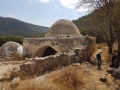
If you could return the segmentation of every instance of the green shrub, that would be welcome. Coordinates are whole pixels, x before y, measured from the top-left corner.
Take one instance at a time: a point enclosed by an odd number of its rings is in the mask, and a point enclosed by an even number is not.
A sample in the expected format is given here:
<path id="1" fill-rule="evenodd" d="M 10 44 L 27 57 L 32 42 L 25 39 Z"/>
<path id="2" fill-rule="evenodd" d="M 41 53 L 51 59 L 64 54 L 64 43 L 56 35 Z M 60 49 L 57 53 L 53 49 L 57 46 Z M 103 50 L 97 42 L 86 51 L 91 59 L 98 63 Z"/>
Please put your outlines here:
<path id="1" fill-rule="evenodd" d="M 13 36 L 9 35 L 7 36 L 0 36 L 0 46 L 1 46 L 5 43 L 9 41 L 17 42 L 18 43 L 22 45 L 23 43 L 23 37 L 17 36 Z"/>

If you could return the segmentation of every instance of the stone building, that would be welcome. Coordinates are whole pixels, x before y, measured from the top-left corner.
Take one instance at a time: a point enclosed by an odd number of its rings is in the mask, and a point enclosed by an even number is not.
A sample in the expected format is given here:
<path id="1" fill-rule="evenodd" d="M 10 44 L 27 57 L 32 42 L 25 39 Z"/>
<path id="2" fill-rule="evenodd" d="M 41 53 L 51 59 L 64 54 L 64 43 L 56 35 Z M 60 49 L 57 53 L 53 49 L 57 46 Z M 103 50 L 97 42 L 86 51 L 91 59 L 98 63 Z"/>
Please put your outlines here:
<path id="1" fill-rule="evenodd" d="M 95 43 L 96 41 L 94 37 L 86 36 L 82 36 L 79 31 L 75 24 L 68 20 L 60 19 L 62 20 L 59 20 L 52 25 L 46 34 L 44 38 L 25 38 L 23 43 L 24 47 L 28 50 L 31 55 L 32 58 L 26 58 L 27 60 L 30 59 L 29 60 L 33 59 L 33 62 L 27 63 L 23 63 L 25 64 L 20 65 L 20 70 L 24 71 L 29 75 L 39 75 L 45 73 L 46 71 L 53 70 L 57 67 L 65 66 L 70 65 L 73 63 L 80 62 L 80 63 L 84 61 L 88 61 L 91 55 L 94 51 L 95 47 Z"/>
<path id="2" fill-rule="evenodd" d="M 55 55 L 57 53 L 66 53 L 73 52 L 77 53 L 78 57 L 81 57 L 83 59 L 89 60 L 88 59 L 94 50 L 95 48 L 95 38 L 93 37 L 87 36 L 83 36 L 78 29 L 76 25 L 72 22 L 68 20 L 62 19 L 60 19 L 51 26 L 47 33 L 46 33 L 44 38 L 25 38 L 23 42 L 23 46 L 29 51 L 30 55 L 30 57 L 45 57 L 51 55 Z"/>

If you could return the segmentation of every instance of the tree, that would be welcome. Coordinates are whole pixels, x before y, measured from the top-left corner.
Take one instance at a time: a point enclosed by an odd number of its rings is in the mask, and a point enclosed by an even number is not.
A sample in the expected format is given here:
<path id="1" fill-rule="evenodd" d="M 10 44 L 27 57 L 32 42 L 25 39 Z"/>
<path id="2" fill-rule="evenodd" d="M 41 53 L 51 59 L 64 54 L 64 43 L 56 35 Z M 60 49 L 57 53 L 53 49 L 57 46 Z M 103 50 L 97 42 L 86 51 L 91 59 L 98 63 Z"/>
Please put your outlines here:
<path id="1" fill-rule="evenodd" d="M 88 6 L 92 7 L 93 11 L 98 11 L 101 13 L 97 14 L 95 13 L 96 16 L 102 16 L 100 15 L 104 16 L 102 18 L 98 18 L 100 19 L 99 22 L 101 19 L 101 22 L 107 21 L 107 23 L 106 23 L 108 26 L 109 33 L 108 35 L 110 36 L 110 40 L 109 38 L 108 40 L 107 33 L 104 29 L 103 31 L 101 27 L 101 29 L 104 33 L 106 37 L 108 45 L 109 48 L 111 48 L 109 45 L 111 44 L 112 45 L 117 35 L 118 43 L 118 55 L 117 53 L 118 57 L 117 60 L 116 67 L 118 67 L 120 62 L 120 0 L 87 0 L 83 1 L 85 0 L 80 0 L 79 2 L 80 4 L 78 5 L 85 4 L 89 4 Z M 111 41 L 108 41 L 109 40 Z M 109 52 L 110 54 L 110 51 Z"/>
<path id="2" fill-rule="evenodd" d="M 114 28 L 117 36 L 118 42 L 118 51 L 117 58 L 118 56 L 117 60 L 116 67 L 118 67 L 120 62 L 120 2 L 116 2 L 115 8 L 116 7 L 114 11 L 114 15 L 113 18 L 114 18 L 112 22 Z"/>
<path id="3" fill-rule="evenodd" d="M 115 31 L 112 23 L 113 19 L 114 13 L 113 14 L 115 7 L 116 9 L 115 5 L 116 5 L 115 1 L 117 0 L 79 0 L 79 6 L 84 5 L 85 5 L 90 8 L 91 8 L 91 10 L 93 13 L 93 17 L 92 21 L 95 25 L 101 29 L 101 32 L 103 32 L 106 39 L 106 40 L 108 47 L 109 54 L 113 53 L 112 52 L 112 49 L 114 42 L 116 38 L 116 33 Z"/>

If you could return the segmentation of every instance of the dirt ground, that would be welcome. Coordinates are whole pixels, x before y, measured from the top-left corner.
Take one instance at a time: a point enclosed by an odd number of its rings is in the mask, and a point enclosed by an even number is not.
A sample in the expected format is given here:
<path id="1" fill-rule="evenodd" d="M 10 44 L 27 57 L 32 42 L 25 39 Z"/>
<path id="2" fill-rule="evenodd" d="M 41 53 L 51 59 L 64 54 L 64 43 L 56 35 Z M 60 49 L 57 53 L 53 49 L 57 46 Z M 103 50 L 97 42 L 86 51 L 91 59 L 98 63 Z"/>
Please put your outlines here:
<path id="1" fill-rule="evenodd" d="M 107 73 L 107 69 L 109 69 L 109 65 L 105 63 L 102 66 L 102 70 L 97 70 L 97 65 L 92 65 L 89 63 L 84 63 L 80 65 L 71 65 L 67 67 L 63 67 L 62 69 L 50 72 L 50 73 L 37 77 L 33 79 L 21 81 L 20 82 L 18 86 L 15 90 L 17 90 L 17 88 L 22 88 L 28 87 L 30 83 L 30 82 L 35 84 L 38 85 L 38 84 L 44 89 L 39 89 L 42 90 L 120 90 L 120 79 L 115 78 L 109 73 Z M 82 73 L 82 80 L 84 84 L 83 86 L 77 86 L 77 88 L 76 89 L 72 89 L 68 87 L 63 87 L 62 82 L 60 83 L 59 84 L 54 82 L 54 78 L 59 77 L 59 75 L 63 72 L 60 72 L 66 68 L 69 68 L 70 67 L 71 69 L 74 68 L 78 71 L 78 75 L 80 73 Z M 101 82 L 100 79 L 101 77 L 104 77 L 108 80 L 105 82 Z M 6 67 L 11 68 L 9 67 L 13 67 L 14 66 L 7 65 Z M 3 84 L 3 83 L 0 83 L 2 88 Z M 8 86 L 10 83 L 9 81 Z M 2 69 L 1 66 L 0 69 Z M 79 77 L 78 78 L 79 80 Z"/>

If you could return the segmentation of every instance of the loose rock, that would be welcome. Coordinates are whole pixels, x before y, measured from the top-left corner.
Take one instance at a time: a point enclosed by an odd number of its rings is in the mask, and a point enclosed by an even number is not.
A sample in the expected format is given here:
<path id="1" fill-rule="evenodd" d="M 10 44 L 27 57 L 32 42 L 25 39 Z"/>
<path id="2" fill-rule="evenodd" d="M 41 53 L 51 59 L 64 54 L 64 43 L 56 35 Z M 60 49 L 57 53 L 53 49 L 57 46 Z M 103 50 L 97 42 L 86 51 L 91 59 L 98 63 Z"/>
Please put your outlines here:
<path id="1" fill-rule="evenodd" d="M 17 77 L 13 79 L 11 83 L 11 87 L 15 87 L 19 84 L 20 80 L 20 79 L 21 78 Z"/>
<path id="2" fill-rule="evenodd" d="M 107 82 L 107 78 L 104 76 L 103 75 L 100 79 L 101 82 Z"/>

